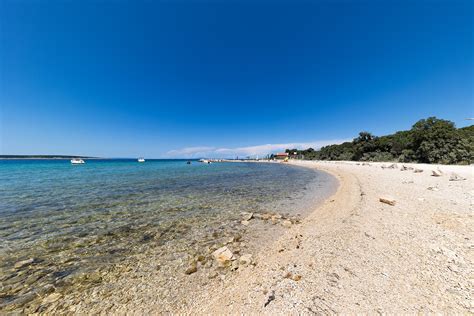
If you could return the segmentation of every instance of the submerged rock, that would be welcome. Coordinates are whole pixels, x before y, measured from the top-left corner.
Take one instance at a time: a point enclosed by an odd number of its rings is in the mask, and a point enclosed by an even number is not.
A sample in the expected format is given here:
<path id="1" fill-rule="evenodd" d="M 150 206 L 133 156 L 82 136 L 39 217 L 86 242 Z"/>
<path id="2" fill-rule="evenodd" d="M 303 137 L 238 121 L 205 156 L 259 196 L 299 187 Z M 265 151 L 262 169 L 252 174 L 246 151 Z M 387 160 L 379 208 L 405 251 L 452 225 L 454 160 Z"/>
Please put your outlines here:
<path id="1" fill-rule="evenodd" d="M 42 300 L 42 304 L 47 304 L 52 303 L 56 301 L 61 298 L 62 295 L 59 293 L 52 293 Z"/>
<path id="2" fill-rule="evenodd" d="M 185 271 L 185 274 L 189 275 L 194 273 L 197 272 L 197 265 L 194 261 Z"/>
<path id="3" fill-rule="evenodd" d="M 242 238 L 242 235 L 238 234 L 235 234 L 233 237 L 234 242 L 240 242 Z"/>
<path id="4" fill-rule="evenodd" d="M 9 303 L 6 307 L 6 310 L 13 310 L 21 307 L 32 301 L 37 298 L 37 297 L 36 293 L 30 292 L 29 293 L 22 295 L 17 298 Z"/>
<path id="5" fill-rule="evenodd" d="M 249 212 L 244 212 L 242 213 L 243 219 L 243 220 L 248 221 L 252 219 L 254 215 L 253 213 Z"/>
<path id="6" fill-rule="evenodd" d="M 271 214 L 267 213 L 263 214 L 261 214 L 260 218 L 263 220 L 269 220 L 272 216 Z"/>
<path id="7" fill-rule="evenodd" d="M 206 261 L 206 257 L 203 255 L 198 255 L 196 258 L 197 261 L 200 262 L 204 262 Z"/>
<path id="8" fill-rule="evenodd" d="M 34 261 L 34 259 L 32 258 L 25 260 L 17 262 L 16 264 L 15 262 L 14 268 L 16 269 L 20 269 L 24 267 L 33 263 Z"/>

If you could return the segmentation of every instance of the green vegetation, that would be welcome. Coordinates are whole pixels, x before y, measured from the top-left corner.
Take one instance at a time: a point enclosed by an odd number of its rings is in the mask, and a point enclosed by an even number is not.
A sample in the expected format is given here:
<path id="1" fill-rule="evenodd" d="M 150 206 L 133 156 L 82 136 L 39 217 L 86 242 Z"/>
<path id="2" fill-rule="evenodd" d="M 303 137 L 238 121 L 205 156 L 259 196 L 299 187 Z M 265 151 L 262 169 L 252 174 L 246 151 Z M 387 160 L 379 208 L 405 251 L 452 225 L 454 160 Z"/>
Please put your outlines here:
<path id="1" fill-rule="evenodd" d="M 305 159 L 326 160 L 380 161 L 389 161 L 450 164 L 465 164 L 474 163 L 474 125 L 457 129 L 453 122 L 432 117 L 421 120 L 414 124 L 410 130 L 397 132 L 391 135 L 377 137 L 368 132 L 360 132 L 358 137 L 351 142 L 347 142 L 337 145 L 326 146 L 317 151 L 311 148 L 305 150 L 287 149 L 292 155 L 295 151 Z"/>

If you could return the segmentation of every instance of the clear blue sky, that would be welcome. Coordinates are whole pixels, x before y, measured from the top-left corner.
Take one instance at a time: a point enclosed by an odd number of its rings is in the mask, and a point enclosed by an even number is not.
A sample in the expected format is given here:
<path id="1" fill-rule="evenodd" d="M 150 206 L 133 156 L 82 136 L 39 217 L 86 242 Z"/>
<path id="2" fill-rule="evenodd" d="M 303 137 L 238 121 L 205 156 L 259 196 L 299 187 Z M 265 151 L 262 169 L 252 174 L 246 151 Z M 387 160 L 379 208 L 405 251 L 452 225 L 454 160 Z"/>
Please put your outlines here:
<path id="1" fill-rule="evenodd" d="M 319 144 L 352 138 L 362 129 L 380 135 L 409 127 L 418 120 L 432 115 L 454 121 L 459 126 L 469 125 L 463 118 L 474 116 L 474 1 L 286 1 L 171 1 L 33 1 L 2 0 L 0 4 L 0 116 L 0 154 L 77 154 L 116 157 L 162 157 L 262 152 L 267 149 L 275 150 L 286 144 Z"/>

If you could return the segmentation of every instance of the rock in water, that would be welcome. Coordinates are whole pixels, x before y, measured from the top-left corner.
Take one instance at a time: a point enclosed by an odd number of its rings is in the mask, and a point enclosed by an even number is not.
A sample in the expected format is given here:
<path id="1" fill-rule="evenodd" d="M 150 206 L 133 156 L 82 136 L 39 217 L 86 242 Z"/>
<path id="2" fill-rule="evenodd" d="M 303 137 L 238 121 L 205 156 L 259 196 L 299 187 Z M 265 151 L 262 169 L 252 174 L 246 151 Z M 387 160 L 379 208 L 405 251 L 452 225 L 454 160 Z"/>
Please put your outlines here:
<path id="1" fill-rule="evenodd" d="M 272 215 L 268 213 L 263 214 L 261 215 L 261 219 L 265 220 L 269 220 L 270 219 Z"/>
<path id="2" fill-rule="evenodd" d="M 421 173 L 424 171 L 421 169 L 414 169 L 414 173 Z"/>
<path id="3" fill-rule="evenodd" d="M 290 220 L 285 220 L 282 222 L 282 226 L 287 228 L 291 227 L 292 223 Z"/>
<path id="4" fill-rule="evenodd" d="M 225 267 L 230 265 L 232 260 L 236 259 L 235 258 L 232 252 L 225 246 L 215 250 L 212 254 L 212 255 L 217 262 L 220 267 Z"/>
<path id="5" fill-rule="evenodd" d="M 197 272 L 197 264 L 194 262 L 186 269 L 185 274 L 189 275 L 194 273 Z"/>
<path id="6" fill-rule="evenodd" d="M 241 223 L 242 225 L 247 226 L 248 226 L 250 222 L 247 220 L 242 220 Z"/>
<path id="7" fill-rule="evenodd" d="M 47 297 L 43 299 L 42 304 L 47 304 L 52 303 L 56 301 L 60 298 L 61 298 L 61 294 L 59 293 L 53 293 L 47 296 Z"/>
<path id="8" fill-rule="evenodd" d="M 467 179 L 463 177 L 462 177 L 459 175 L 455 173 L 452 173 L 450 177 L 449 181 L 462 181 Z"/>
<path id="9" fill-rule="evenodd" d="M 34 259 L 32 258 L 25 260 L 17 262 L 16 264 L 15 262 L 14 268 L 16 269 L 20 269 L 24 267 L 25 266 L 32 264 L 34 261 Z"/>
<path id="10" fill-rule="evenodd" d="M 239 263 L 244 266 L 250 265 L 252 262 L 252 255 L 250 254 L 246 254 L 242 255 L 239 259 Z"/>
<path id="11" fill-rule="evenodd" d="M 393 206 L 397 203 L 396 202 L 393 198 L 384 197 L 380 197 L 382 198 L 379 198 L 379 201 L 386 204 Z"/>
<path id="12" fill-rule="evenodd" d="M 243 212 L 242 215 L 243 216 L 243 220 L 248 221 L 252 219 L 254 215 L 254 214 L 250 212 L 251 213 L 247 212 Z"/>

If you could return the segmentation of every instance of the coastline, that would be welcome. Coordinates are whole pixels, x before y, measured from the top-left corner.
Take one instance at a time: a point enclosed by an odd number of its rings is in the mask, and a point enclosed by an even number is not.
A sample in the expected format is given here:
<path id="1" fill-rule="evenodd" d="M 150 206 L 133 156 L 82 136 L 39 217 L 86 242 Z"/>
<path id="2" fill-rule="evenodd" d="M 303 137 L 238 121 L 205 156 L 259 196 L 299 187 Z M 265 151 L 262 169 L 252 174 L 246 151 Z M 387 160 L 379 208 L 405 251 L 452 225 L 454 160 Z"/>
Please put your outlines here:
<path id="1" fill-rule="evenodd" d="M 93 276 L 106 281 L 103 285 L 77 293 L 54 293 L 44 296 L 43 300 L 51 303 L 40 312 L 136 314 L 174 313 L 185 314 L 282 314 L 387 313 L 441 312 L 472 313 L 472 279 L 472 239 L 474 191 L 472 185 L 474 178 L 474 166 L 461 166 L 344 162 L 289 161 L 289 165 L 318 170 L 331 175 L 338 181 L 338 188 L 329 197 L 309 199 L 313 204 L 303 204 L 309 208 L 294 218 L 287 217 L 263 220 L 264 213 L 257 213 L 244 224 L 240 213 L 237 220 L 220 224 L 236 228 L 232 235 L 208 236 L 209 253 L 195 252 L 195 243 L 183 244 L 168 251 L 160 250 L 133 255 L 133 265 L 124 261 L 117 266 Z M 236 255 L 237 267 L 217 268 L 211 253 L 221 245 L 222 240 Z M 194 259 L 198 266 L 198 273 L 184 273 Z M 252 255 L 251 264 L 241 264 L 240 258 L 248 254 Z M 379 201 L 381 197 L 396 201 L 394 206 Z M 449 181 L 455 172 L 462 181 Z M 432 176 L 431 171 L 442 172 L 439 177 Z M 310 188 L 305 194 L 318 192 Z M 172 265 L 166 264 L 168 259 L 174 260 Z M 295 205 L 290 198 L 288 206 Z"/>
<path id="2" fill-rule="evenodd" d="M 308 172 L 305 168 L 285 165 L 262 165 L 249 164 L 233 165 L 217 164 L 213 166 L 197 165 L 192 169 L 178 162 L 176 168 L 191 175 L 188 180 L 182 180 L 181 185 L 169 192 L 169 205 L 183 205 L 183 201 L 189 203 L 182 207 L 166 207 L 166 195 L 161 194 L 158 201 L 147 206 L 139 205 L 127 213 L 121 213 L 116 216 L 100 217 L 95 221 L 82 221 L 81 227 L 91 227 L 83 237 L 76 235 L 54 238 L 52 247 L 47 240 L 39 243 L 38 252 L 15 252 L 13 248 L 4 264 L 2 279 L 8 287 L 2 287 L 2 293 L 7 299 L 1 302 L 0 310 L 30 313 L 123 313 L 129 312 L 146 313 L 173 313 L 185 306 L 193 305 L 196 289 L 203 293 L 233 279 L 238 270 L 243 270 L 249 265 L 241 262 L 247 255 L 254 256 L 277 239 L 291 226 L 298 225 L 306 215 L 307 206 L 328 196 L 336 186 L 335 180 L 326 173 Z M 136 180 L 153 179 L 150 183 L 154 185 L 156 177 L 143 177 L 143 173 L 154 174 L 153 170 L 157 169 L 159 175 L 165 178 L 164 168 L 174 176 L 176 169 L 156 164 L 146 164 L 147 168 L 133 169 L 134 164 L 128 164 L 136 178 L 124 177 L 128 186 Z M 235 254 L 230 265 L 221 266 L 212 254 L 225 245 Z M 74 227 L 76 216 L 54 224 L 59 226 Z M 113 176 L 118 173 L 124 174 L 124 169 L 108 168 Z M 195 216 L 184 217 L 179 214 L 196 209 Z M 110 225 L 105 229 L 94 230 L 96 223 Z M 115 197 L 111 197 L 111 203 L 128 202 Z M 83 173 L 77 173 L 80 181 L 89 181 L 89 177 L 82 178 Z M 46 173 L 53 179 L 60 178 L 57 174 Z M 245 223 L 244 218 L 248 216 L 250 211 L 253 215 Z M 44 228 L 50 227 L 39 217 Z M 196 178 L 194 171 L 205 176 Z M 229 175 L 244 175 L 234 179 Z M 134 216 L 131 221 L 127 222 L 128 216 Z M 158 191 L 153 187 L 153 197 Z M 137 214 L 144 219 L 137 221 Z M 103 172 L 101 178 L 106 178 L 107 174 Z M 106 199 L 103 207 L 109 207 Z M 215 174 L 228 176 L 218 178 Z M 131 201 L 140 199 L 140 194 Z M 120 185 L 114 178 L 109 179 Z M 53 271 L 65 272 L 61 275 Z M 190 189 L 183 190 L 186 184 Z M 76 177 L 73 182 L 80 183 Z M 83 214 L 79 211 L 71 214 Z M 181 196 L 183 200 L 175 200 Z M 12 190 L 12 195 L 18 190 Z"/>
<path id="3" fill-rule="evenodd" d="M 473 166 L 462 166 L 399 164 L 393 169 L 387 168 L 391 163 L 322 162 L 293 161 L 289 163 L 329 172 L 339 180 L 340 185 L 336 193 L 319 206 L 314 208 L 311 213 L 302 223 L 291 228 L 280 238 L 260 252 L 256 258 L 257 266 L 239 271 L 235 277 L 208 293 L 200 293 L 192 305 L 179 311 L 188 314 L 269 314 L 358 313 L 473 312 L 472 295 L 472 256 L 473 199 Z M 394 198 L 397 203 L 393 206 L 378 201 L 381 196 Z M 448 181 L 453 172 L 466 179 L 461 181 Z M 445 173 L 439 177 L 432 176 L 431 171 L 440 169 Z M 413 169 L 420 169 L 424 171 L 415 173 Z M 401 171 L 403 165 L 409 170 Z"/>

